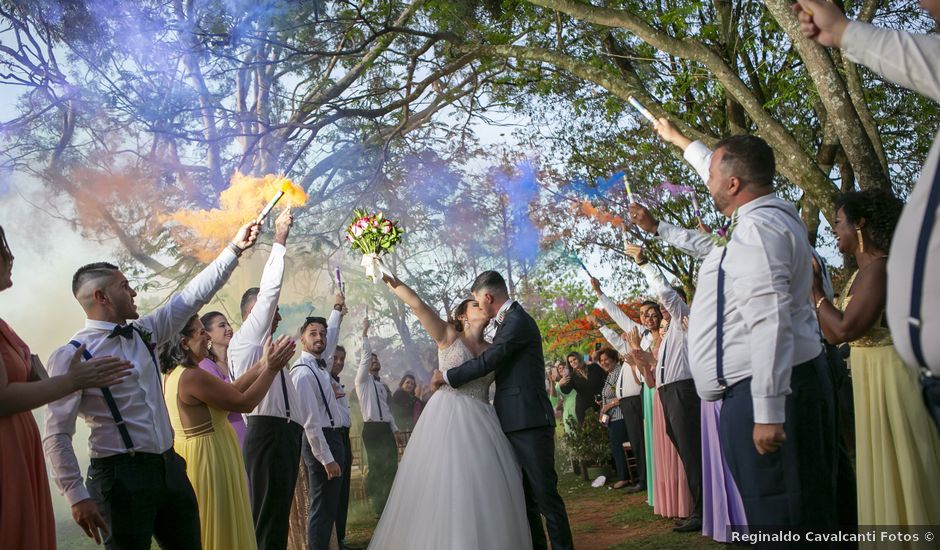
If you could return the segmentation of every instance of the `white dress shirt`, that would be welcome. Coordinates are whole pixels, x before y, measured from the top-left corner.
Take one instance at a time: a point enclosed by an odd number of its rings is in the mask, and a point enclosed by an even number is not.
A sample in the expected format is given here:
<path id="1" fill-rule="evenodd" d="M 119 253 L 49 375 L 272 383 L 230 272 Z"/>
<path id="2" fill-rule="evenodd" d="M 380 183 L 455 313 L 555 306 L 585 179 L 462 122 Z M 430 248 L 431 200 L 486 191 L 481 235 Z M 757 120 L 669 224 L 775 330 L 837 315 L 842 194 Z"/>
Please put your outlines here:
<path id="1" fill-rule="evenodd" d="M 862 64 L 891 81 L 940 102 L 940 34 L 917 35 L 902 31 L 878 28 L 863 22 L 850 22 L 843 35 L 842 47 L 847 57 L 854 62 Z M 940 166 L 940 132 L 934 140 L 915 186 L 908 198 L 896 228 L 889 255 L 887 267 L 887 318 L 895 347 L 906 363 L 916 366 L 917 362 L 912 350 L 908 321 L 910 315 L 912 278 L 917 243 L 926 212 L 927 198 L 936 173 Z M 927 365 L 935 375 L 940 375 L 940 329 L 940 219 L 935 224 L 929 240 L 924 268 L 923 296 L 921 308 L 921 345 Z"/>
<path id="2" fill-rule="evenodd" d="M 303 402 L 304 414 L 302 421 L 314 456 L 324 465 L 334 462 L 334 458 L 323 435 L 322 429 L 339 427 L 338 422 L 339 414 L 335 396 L 333 393 L 328 363 L 321 369 L 314 354 L 303 351 L 300 358 L 290 369 L 290 374 L 298 395 L 298 402 Z"/>
<path id="3" fill-rule="evenodd" d="M 484 342 L 492 343 L 498 328 L 503 321 L 509 309 L 515 302 L 515 300 L 509 299 L 502 305 L 495 316 L 490 321 L 484 330 Z M 445 380 L 446 378 L 446 371 L 445 373 Z"/>
<path id="4" fill-rule="evenodd" d="M 328 321 L 327 342 L 325 350 L 321 356 L 325 359 L 328 370 L 332 369 L 333 360 L 338 343 L 343 316 L 340 312 L 334 309 L 331 313 Z M 348 398 L 345 391 L 345 387 L 338 378 L 334 378 L 330 375 L 331 383 L 334 389 L 334 397 L 337 389 L 342 392 L 343 396 L 335 398 L 337 405 L 336 410 L 338 414 L 334 419 L 335 427 L 344 428 L 351 428 L 351 417 Z"/>
<path id="5" fill-rule="evenodd" d="M 277 308 L 284 272 L 286 248 L 278 243 L 274 243 L 260 281 L 260 289 L 256 302 L 249 315 L 231 339 L 228 350 L 228 363 L 235 380 L 252 367 L 263 355 L 263 345 L 265 338 L 270 335 L 271 327 Z M 291 419 L 300 422 L 298 413 L 292 412 L 299 400 L 294 387 L 286 371 L 282 370 L 276 377 L 270 388 L 257 406 L 248 416 L 256 415 L 277 417 L 287 419 L 288 416 L 284 401 L 285 390 L 292 410 Z"/>
<path id="6" fill-rule="evenodd" d="M 811 248 L 805 236 L 806 231 L 792 204 L 769 194 L 738 208 L 739 222 L 731 237 L 723 265 L 726 276 L 724 294 L 724 373 L 728 386 L 752 376 L 752 396 L 756 423 L 783 423 L 785 416 L 785 398 L 790 392 L 789 380 L 793 366 L 811 360 L 821 352 L 815 313 L 809 297 L 812 284 Z M 717 286 L 718 267 L 724 249 L 716 246 L 706 257 L 699 271 L 698 290 L 690 315 L 689 349 L 697 391 L 704 400 L 716 400 L 722 397 L 724 389 L 718 383 L 716 370 Z"/>
<path id="7" fill-rule="evenodd" d="M 124 421 L 135 451 L 159 454 L 169 450 L 173 443 L 173 434 L 163 396 L 160 372 L 148 346 L 135 330 L 132 338 L 108 337 L 115 324 L 87 319 L 84 327 L 71 339 L 84 344 L 93 357 L 114 356 L 129 360 L 133 365 L 130 375 L 119 384 L 109 388 Z M 81 416 L 90 428 L 89 455 L 93 459 L 128 453 L 100 389 L 89 388 L 50 403 L 46 408 L 43 446 L 52 468 L 52 475 L 60 491 L 71 505 L 89 498 L 72 443 L 77 417 Z M 227 248 L 166 304 L 132 323 L 149 335 L 150 345 L 162 344 L 181 331 L 189 319 L 204 306 L 225 283 L 237 265 L 237 257 Z M 47 364 L 50 377 L 67 373 L 76 348 L 67 344 L 54 351 Z"/>
<path id="8" fill-rule="evenodd" d="M 653 264 L 648 262 L 639 268 L 646 277 L 650 290 L 655 294 L 659 301 L 670 314 L 672 319 L 660 347 L 660 355 L 655 372 L 656 387 L 692 378 L 689 365 L 688 348 L 688 333 L 682 326 L 681 319 L 689 316 L 690 308 L 677 292 L 670 286 L 658 268 Z"/>
<path id="9" fill-rule="evenodd" d="M 652 333 L 643 326 L 635 322 L 621 310 L 617 303 L 601 292 L 594 307 L 604 310 L 624 333 L 631 331 L 633 328 L 637 328 L 641 336 L 640 347 L 648 352 L 652 345 Z"/>
<path id="10" fill-rule="evenodd" d="M 689 230 L 661 222 L 657 232 L 665 231 L 669 234 L 669 238 L 662 238 L 692 257 L 699 259 L 703 259 L 717 246 L 714 240 L 708 235 L 696 230 Z M 684 152 L 684 157 L 707 185 L 710 164 L 713 151 L 700 141 L 696 140 L 689 145 Z M 827 268 L 827 263 L 814 248 L 813 255 L 822 268 L 821 272 L 824 295 L 832 302 L 834 295 L 831 278 Z"/>
<path id="11" fill-rule="evenodd" d="M 399 429 L 391 412 L 388 403 L 390 397 L 388 388 L 369 373 L 369 367 L 371 356 L 371 346 L 368 336 L 362 337 L 361 356 L 355 379 L 355 385 L 364 422 L 390 422 L 392 431 L 398 433 Z"/>
<path id="12" fill-rule="evenodd" d="M 642 374 L 626 361 L 624 361 L 615 386 L 617 399 L 636 396 L 640 394 L 643 386 L 636 380 L 642 380 Z M 615 349 L 625 358 L 629 355 L 630 351 L 629 345 L 623 337 L 611 328 L 602 325 L 599 329 L 604 337 L 611 345 Z M 649 338 L 647 343 L 651 342 L 651 338 Z M 636 378 L 633 377 L 636 372 Z"/>
<path id="13" fill-rule="evenodd" d="M 341 397 L 336 397 L 337 409 L 336 426 L 342 428 L 351 428 L 351 414 L 349 404 L 348 396 L 346 392 L 345 386 L 338 378 L 334 378 L 331 376 L 334 391 L 340 391 L 342 395 Z"/>

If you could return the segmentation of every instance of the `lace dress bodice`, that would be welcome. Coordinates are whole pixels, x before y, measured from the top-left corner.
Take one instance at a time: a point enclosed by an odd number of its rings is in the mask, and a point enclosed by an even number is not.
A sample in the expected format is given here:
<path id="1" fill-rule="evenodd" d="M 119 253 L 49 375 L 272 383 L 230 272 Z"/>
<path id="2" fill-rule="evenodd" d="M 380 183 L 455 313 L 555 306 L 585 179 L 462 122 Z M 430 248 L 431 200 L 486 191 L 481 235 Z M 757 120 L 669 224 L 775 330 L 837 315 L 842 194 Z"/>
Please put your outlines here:
<path id="1" fill-rule="evenodd" d="M 483 377 L 470 381 L 458 388 L 452 388 L 446 384 L 442 386 L 439 391 L 446 391 L 468 396 L 489 404 L 489 388 L 495 377 L 495 373 L 491 373 Z M 472 353 L 458 336 L 454 343 L 444 349 L 439 350 L 439 370 L 444 371 L 456 367 L 473 358 Z"/>

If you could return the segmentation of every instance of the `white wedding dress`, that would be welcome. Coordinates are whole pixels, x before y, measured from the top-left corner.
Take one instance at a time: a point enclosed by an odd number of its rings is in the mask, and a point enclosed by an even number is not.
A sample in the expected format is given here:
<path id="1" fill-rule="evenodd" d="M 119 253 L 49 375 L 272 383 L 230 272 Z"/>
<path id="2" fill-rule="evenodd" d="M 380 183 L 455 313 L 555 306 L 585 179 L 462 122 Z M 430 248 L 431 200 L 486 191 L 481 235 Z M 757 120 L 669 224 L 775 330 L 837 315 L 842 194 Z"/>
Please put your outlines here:
<path id="1" fill-rule="evenodd" d="M 521 471 L 509 442 L 502 431 L 495 410 L 488 400 L 493 374 L 454 389 L 445 384 L 432 396 L 416 424 L 401 461 L 386 505 L 368 549 L 391 550 L 519 550 L 533 547 L 526 514 Z M 454 344 L 439 352 L 439 366 L 442 371 L 458 366 L 474 356 L 459 338 Z"/>

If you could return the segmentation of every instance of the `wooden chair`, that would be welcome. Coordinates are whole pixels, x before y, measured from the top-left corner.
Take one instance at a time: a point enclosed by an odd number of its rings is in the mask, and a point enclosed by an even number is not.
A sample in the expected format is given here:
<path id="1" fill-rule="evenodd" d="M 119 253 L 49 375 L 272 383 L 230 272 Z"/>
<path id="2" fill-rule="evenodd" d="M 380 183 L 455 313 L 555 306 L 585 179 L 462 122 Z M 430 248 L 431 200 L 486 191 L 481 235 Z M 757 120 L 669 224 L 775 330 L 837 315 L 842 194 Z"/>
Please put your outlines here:
<path id="1" fill-rule="evenodd" d="M 638 472 L 634 473 L 637 469 L 637 460 L 633 452 L 631 443 L 629 441 L 622 443 L 623 451 L 625 456 L 627 468 L 628 481 L 632 486 L 639 482 Z"/>

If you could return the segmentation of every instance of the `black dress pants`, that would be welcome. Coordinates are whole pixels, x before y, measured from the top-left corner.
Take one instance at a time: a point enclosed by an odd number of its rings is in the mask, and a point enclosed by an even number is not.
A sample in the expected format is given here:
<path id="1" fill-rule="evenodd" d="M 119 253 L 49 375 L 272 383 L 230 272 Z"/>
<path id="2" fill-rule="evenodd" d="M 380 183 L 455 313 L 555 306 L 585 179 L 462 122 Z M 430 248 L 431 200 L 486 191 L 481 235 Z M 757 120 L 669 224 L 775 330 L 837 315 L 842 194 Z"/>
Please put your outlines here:
<path id="1" fill-rule="evenodd" d="M 368 475 L 366 481 L 366 489 L 371 499 L 374 513 L 379 516 L 384 509 L 397 471 L 398 459 L 397 444 L 389 422 L 363 422 L 362 439 L 368 459 Z"/>
<path id="2" fill-rule="evenodd" d="M 700 399 L 695 389 L 693 380 L 687 379 L 663 385 L 658 389 L 664 412 L 666 432 L 675 447 L 682 461 L 692 499 L 692 517 L 702 517 L 702 468 L 701 445 L 701 412 Z"/>
<path id="3" fill-rule="evenodd" d="M 332 530 L 337 518 L 342 495 L 343 479 L 349 475 L 348 470 L 343 470 L 342 477 L 328 479 L 324 465 L 315 458 L 308 442 L 305 437 L 302 448 L 302 456 L 307 469 L 309 486 L 307 522 L 307 550 L 328 550 Z M 341 465 L 345 464 L 347 451 L 344 447 L 342 436 L 336 429 L 323 428 L 323 433 L 335 461 Z"/>
<path id="4" fill-rule="evenodd" d="M 547 548 L 541 517 L 544 516 L 552 550 L 569 550 L 573 548 L 572 536 L 564 503 L 557 491 L 557 476 L 554 466 L 554 427 L 546 426 L 515 431 L 506 433 L 521 467 L 523 476 L 523 485 L 527 516 L 532 537 L 533 547 L 538 550 Z"/>
<path id="5" fill-rule="evenodd" d="M 645 486 L 647 482 L 646 477 L 646 466 L 645 437 L 643 425 L 643 413 L 642 395 L 620 398 L 620 406 L 628 437 L 637 465 L 637 477 L 639 484 Z"/>
<path id="6" fill-rule="evenodd" d="M 351 475 L 352 459 L 351 444 L 349 434 L 349 428 L 336 428 L 343 442 L 343 447 L 345 451 L 344 462 L 340 463 L 342 471 L 342 484 L 339 504 L 336 517 L 336 529 L 338 541 L 343 544 L 345 540 L 351 482 Z"/>
<path id="7" fill-rule="evenodd" d="M 719 430 L 722 450 L 741 495 L 751 532 L 760 527 L 804 529 L 835 529 L 838 524 L 836 497 L 837 450 L 833 397 L 829 368 L 822 354 L 814 360 L 795 366 L 791 375 L 791 394 L 786 397 L 785 428 L 786 440 L 778 451 L 762 455 L 758 453 L 753 441 L 754 417 L 750 377 L 726 389 L 720 416 Z"/>
<path id="8" fill-rule="evenodd" d="M 186 473 L 186 462 L 172 448 L 162 454 L 141 453 L 125 454 L 91 460 L 87 475 L 86 485 L 109 530 L 103 541 L 107 550 L 150 550 L 152 537 L 163 548 L 184 550 L 201 548 L 200 528 L 198 507 L 194 491 Z"/>
<path id="9" fill-rule="evenodd" d="M 243 452 L 249 479 L 252 512 L 259 550 L 282 550 L 287 549 L 290 511 L 299 468 L 303 430 L 301 424 L 278 417 L 253 415 L 248 417 L 248 424 L 243 446 Z"/>

